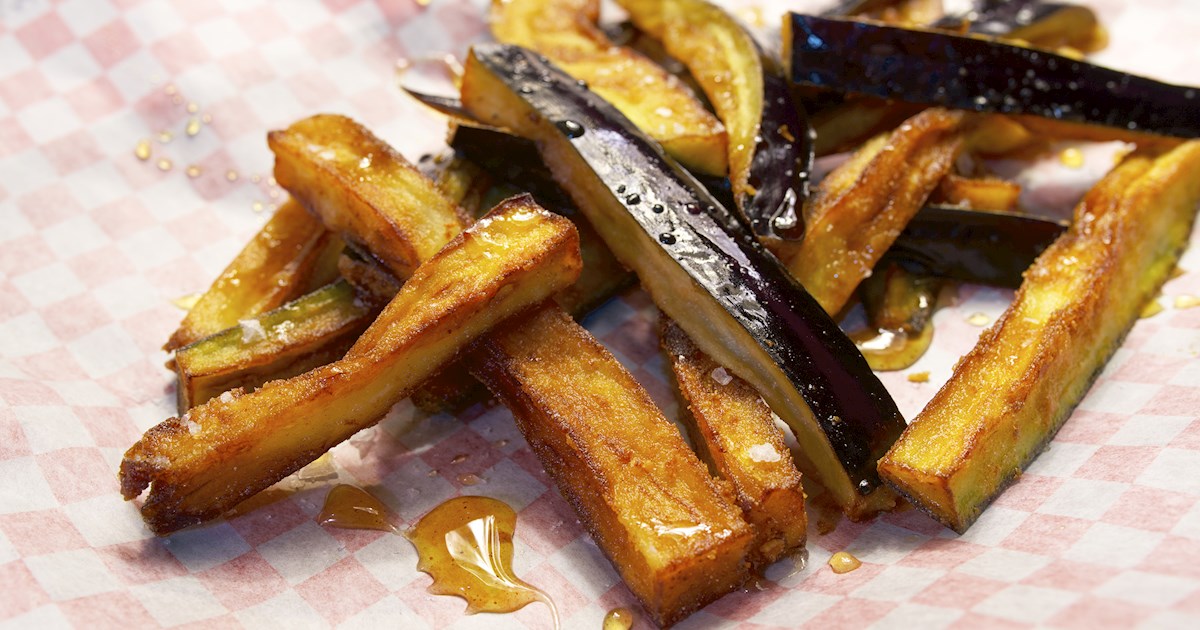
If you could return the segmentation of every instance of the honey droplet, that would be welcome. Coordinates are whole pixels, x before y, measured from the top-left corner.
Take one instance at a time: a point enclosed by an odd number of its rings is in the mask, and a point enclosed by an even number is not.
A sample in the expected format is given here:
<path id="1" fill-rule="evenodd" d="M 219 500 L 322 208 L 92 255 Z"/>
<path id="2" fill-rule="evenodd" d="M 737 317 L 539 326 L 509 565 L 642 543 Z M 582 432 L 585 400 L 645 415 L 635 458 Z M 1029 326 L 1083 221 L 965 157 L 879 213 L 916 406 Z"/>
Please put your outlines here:
<path id="1" fill-rule="evenodd" d="M 362 529 L 397 533 L 397 528 L 389 522 L 387 509 L 379 499 L 367 491 L 352 485 L 339 484 L 329 491 L 317 520 L 318 524 L 345 529 Z"/>
<path id="2" fill-rule="evenodd" d="M 200 132 L 201 128 L 201 124 L 199 119 L 193 117 L 189 119 L 185 129 L 186 134 L 190 137 L 194 137 Z"/>
<path id="3" fill-rule="evenodd" d="M 1200 298 L 1190 295 L 1180 295 L 1175 297 L 1174 302 L 1174 309 L 1186 309 L 1200 306 Z"/>
<path id="4" fill-rule="evenodd" d="M 260 201 L 256 201 L 252 203 L 252 208 L 254 212 L 262 212 L 264 209 L 264 204 Z"/>
<path id="5" fill-rule="evenodd" d="M 203 294 L 202 292 L 197 292 L 178 297 L 171 301 L 173 305 L 185 311 L 190 310 L 199 300 Z"/>
<path id="6" fill-rule="evenodd" d="M 173 134 L 168 130 L 163 130 L 158 133 L 157 138 L 159 142 L 165 144 L 170 142 L 173 138 Z"/>
<path id="7" fill-rule="evenodd" d="M 202 171 L 200 167 L 196 165 L 191 165 L 186 168 L 186 172 L 187 176 L 191 178 L 195 178 L 201 175 Z"/>
<path id="8" fill-rule="evenodd" d="M 500 439 L 496 441 L 495 440 L 494 445 L 498 448 L 504 448 L 511 442 L 507 439 Z"/>
<path id="9" fill-rule="evenodd" d="M 233 182 L 239 179 L 239 175 L 237 171 L 231 169 L 226 171 L 225 177 L 228 181 Z"/>
<path id="10" fill-rule="evenodd" d="M 1079 168 L 1083 166 L 1084 162 L 1084 156 L 1081 150 L 1075 147 L 1070 147 L 1061 151 L 1059 155 L 1059 159 L 1062 164 L 1070 168 Z"/>
<path id="11" fill-rule="evenodd" d="M 135 148 L 135 156 L 142 161 L 148 160 L 151 156 L 152 150 L 152 146 L 149 140 L 143 139 L 138 142 Z"/>
<path id="12" fill-rule="evenodd" d="M 178 91 L 176 86 L 173 84 L 169 84 L 163 88 L 166 95 L 175 95 Z"/>
<path id="13" fill-rule="evenodd" d="M 833 554 L 829 561 L 829 565 L 834 573 L 839 574 L 843 574 L 855 570 L 861 566 L 861 561 L 851 554 L 843 551 Z"/>
<path id="14" fill-rule="evenodd" d="M 921 371 L 907 374 L 907 381 L 915 383 L 927 383 L 930 379 L 930 371 Z"/>
<path id="15" fill-rule="evenodd" d="M 464 486 L 472 486 L 477 485 L 483 482 L 483 479 L 472 473 L 467 473 L 458 475 L 457 480 Z"/>
<path id="16" fill-rule="evenodd" d="M 156 163 L 157 168 L 161 171 L 168 171 L 172 169 L 173 165 L 172 161 L 166 158 L 160 158 Z"/>
<path id="17" fill-rule="evenodd" d="M 208 124 L 212 122 L 212 118 L 211 114 L 206 114 L 201 115 L 201 120 L 204 124 Z"/>
<path id="18" fill-rule="evenodd" d="M 419 556 L 418 569 L 430 575 L 434 581 L 427 589 L 433 594 L 458 596 L 467 601 L 467 613 L 488 612 L 513 612 L 535 601 L 541 601 L 551 608 L 555 627 L 559 627 L 558 613 L 552 601 L 541 591 L 516 577 L 512 570 L 516 513 L 509 505 L 495 499 L 478 496 L 463 496 L 446 501 L 425 515 L 406 535 L 416 548 Z"/>
<path id="19" fill-rule="evenodd" d="M 602 630 L 629 630 L 632 626 L 636 618 L 636 614 L 630 608 L 620 607 L 608 611 L 603 622 Z"/>
<path id="20" fill-rule="evenodd" d="M 439 472 L 437 469 L 432 469 L 428 471 L 427 476 L 431 478 L 434 477 L 438 476 Z"/>
<path id="21" fill-rule="evenodd" d="M 199 106 L 194 102 L 189 102 L 186 107 L 186 111 L 189 113 L 194 113 L 198 112 Z"/>
<path id="22" fill-rule="evenodd" d="M 1145 305 L 1140 314 L 1140 318 L 1150 318 L 1160 313 L 1164 310 L 1162 305 L 1157 300 L 1153 300 Z"/>
<path id="23" fill-rule="evenodd" d="M 986 314 L 977 312 L 969 316 L 966 321 L 972 325 L 981 327 L 986 326 L 991 322 L 991 318 Z"/>
<path id="24" fill-rule="evenodd" d="M 462 463 L 467 460 L 469 456 L 466 453 L 456 455 L 451 461 L 451 464 L 458 464 Z"/>

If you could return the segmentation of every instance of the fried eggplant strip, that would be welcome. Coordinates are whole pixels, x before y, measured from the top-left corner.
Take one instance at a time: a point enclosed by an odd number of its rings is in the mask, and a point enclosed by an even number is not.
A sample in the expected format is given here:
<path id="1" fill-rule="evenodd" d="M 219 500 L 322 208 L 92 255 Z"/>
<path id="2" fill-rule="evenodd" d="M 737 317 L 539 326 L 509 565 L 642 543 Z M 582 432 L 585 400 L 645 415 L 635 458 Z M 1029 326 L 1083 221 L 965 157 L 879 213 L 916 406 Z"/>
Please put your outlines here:
<path id="1" fill-rule="evenodd" d="M 268 142 L 276 157 L 275 176 L 278 182 L 331 230 L 340 234 L 349 242 L 374 255 L 400 280 L 406 279 L 419 264 L 433 255 L 467 224 L 467 219 L 456 205 L 438 192 L 435 187 L 391 147 L 345 117 L 333 115 L 318 115 L 296 122 L 285 130 L 270 132 Z M 423 216 L 413 217 L 412 207 L 424 207 Z"/>
<path id="2" fill-rule="evenodd" d="M 1028 273 L 1011 306 L 959 363 L 952 376 L 880 463 L 880 472 L 888 482 L 945 525 L 959 532 L 966 530 L 989 501 L 1047 444 L 1078 402 L 1139 315 L 1142 308 L 1166 280 L 1187 241 L 1200 197 L 1200 141 L 1191 141 L 1154 160 L 1137 155 L 1126 160 L 1083 198 L 1069 231 L 1045 251 Z"/>
<path id="3" fill-rule="evenodd" d="M 548 57 L 575 78 L 586 82 L 591 89 L 613 104 L 666 150 L 690 168 L 711 175 L 724 175 L 727 169 L 725 129 L 679 79 L 632 49 L 614 45 L 596 25 L 599 15 L 600 0 L 493 0 L 490 29 L 498 41 L 530 48 Z"/>
<path id="4" fill-rule="evenodd" d="M 746 519 L 756 530 L 756 540 L 750 556 L 753 565 L 762 568 L 779 559 L 802 550 L 805 546 L 807 522 L 801 478 L 769 408 L 754 388 L 700 351 L 678 325 L 664 318 L 660 339 L 690 413 L 681 414 L 694 444 L 720 475 L 731 483 Z"/>
<path id="5" fill-rule="evenodd" d="M 534 53 L 513 46 L 477 44 L 468 57 L 463 80 L 463 105 L 484 121 L 497 122 L 535 141 L 557 181 L 568 191 L 619 260 L 634 269 L 657 306 L 677 321 L 706 353 L 754 385 L 778 414 L 792 427 L 812 465 L 848 515 L 862 519 L 892 506 L 896 496 L 880 487 L 874 465 L 903 429 L 904 421 L 889 394 L 833 320 L 759 243 L 739 216 L 722 205 L 609 104 L 586 90 Z"/>
<path id="6" fill-rule="evenodd" d="M 180 418 L 171 418 L 148 431 L 126 454 L 120 472 L 123 495 L 130 500 L 150 488 L 141 512 L 150 530 L 161 535 L 217 517 L 246 498 L 286 477 L 361 429 L 376 423 L 390 406 L 407 396 L 419 383 L 452 359 L 463 347 L 506 318 L 541 301 L 573 282 L 580 268 L 577 236 L 569 221 L 543 211 L 527 195 L 507 201 L 420 266 L 398 294 L 343 359 L 290 379 L 273 381 L 249 395 L 236 392 L 212 400 Z"/>
<path id="7" fill-rule="evenodd" d="M 869 275 L 877 262 L 899 236 L 908 222 L 920 209 L 941 180 L 950 171 L 963 143 L 963 113 L 934 108 L 919 113 L 888 136 L 880 136 L 872 140 L 822 182 L 805 210 L 808 233 L 801 243 L 777 243 L 773 249 L 792 273 L 830 314 L 836 314 L 844 306 L 861 280 Z"/>
<path id="8" fill-rule="evenodd" d="M 726 129 L 728 139 L 729 179 L 736 205 L 750 221 L 755 233 L 800 240 L 804 227 L 797 214 L 809 193 L 808 181 L 813 159 L 809 122 L 803 108 L 795 103 L 778 63 L 766 55 L 748 31 L 725 10 L 705 0 L 619 0 L 639 28 L 660 39 L 668 52 L 685 65 L 703 90 Z"/>
<path id="9" fill-rule="evenodd" d="M 257 316 L 333 279 L 330 269 L 322 270 L 320 262 L 341 249 L 342 241 L 325 229 L 296 202 L 290 198 L 278 208 L 274 214 L 192 307 L 164 347 L 168 352 L 238 324 L 239 320 Z"/>
<path id="10" fill-rule="evenodd" d="M 253 390 L 270 380 L 290 377 L 339 359 L 369 325 L 381 308 L 359 298 L 352 286 L 343 280 L 328 285 L 258 317 L 244 320 L 239 324 L 179 349 L 175 357 L 175 368 L 178 378 L 177 397 L 180 414 L 231 389 Z"/>
<path id="11" fill-rule="evenodd" d="M 714 481 L 671 422 L 664 417 L 645 391 L 608 351 L 558 308 L 544 308 L 532 317 L 503 327 L 480 343 L 468 361 L 472 371 L 513 411 L 517 424 L 541 462 L 596 541 L 657 624 L 669 625 L 738 586 L 747 578 L 746 559 L 756 538 L 726 489 Z"/>

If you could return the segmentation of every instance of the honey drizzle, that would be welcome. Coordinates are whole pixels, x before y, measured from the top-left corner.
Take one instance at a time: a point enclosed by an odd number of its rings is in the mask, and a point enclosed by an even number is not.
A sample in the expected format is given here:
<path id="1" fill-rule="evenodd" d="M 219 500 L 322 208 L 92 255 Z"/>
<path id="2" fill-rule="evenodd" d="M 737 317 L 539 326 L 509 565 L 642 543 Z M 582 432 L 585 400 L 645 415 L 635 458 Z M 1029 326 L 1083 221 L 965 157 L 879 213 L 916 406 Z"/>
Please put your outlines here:
<path id="1" fill-rule="evenodd" d="M 380 500 L 368 492 L 355 486 L 340 483 L 329 491 L 317 520 L 319 524 L 346 529 L 362 529 L 398 533 L 397 528 L 389 521 L 387 509 Z"/>
<path id="2" fill-rule="evenodd" d="M 510 506 L 495 499 L 479 496 L 462 496 L 444 502 L 425 515 L 406 535 L 418 550 L 419 558 L 418 569 L 430 575 L 434 579 L 428 590 L 432 594 L 458 596 L 467 601 L 467 613 L 488 612 L 512 612 L 539 600 L 550 608 L 555 628 L 560 628 L 558 613 L 553 601 L 543 592 L 516 577 L 512 570 L 516 513 Z"/>

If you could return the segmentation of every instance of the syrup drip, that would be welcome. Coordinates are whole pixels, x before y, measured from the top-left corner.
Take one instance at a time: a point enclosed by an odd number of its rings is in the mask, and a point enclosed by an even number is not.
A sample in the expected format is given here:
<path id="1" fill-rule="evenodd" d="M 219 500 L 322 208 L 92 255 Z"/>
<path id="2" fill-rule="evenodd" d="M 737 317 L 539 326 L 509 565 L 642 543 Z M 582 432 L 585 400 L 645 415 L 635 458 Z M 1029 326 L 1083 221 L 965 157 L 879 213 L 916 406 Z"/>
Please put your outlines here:
<path id="1" fill-rule="evenodd" d="M 635 614 L 630 608 L 621 607 L 610 610 L 606 615 L 603 622 L 602 630 L 629 630 L 632 626 L 636 618 Z"/>
<path id="2" fill-rule="evenodd" d="M 516 577 L 512 572 L 513 540 L 516 523 L 516 513 L 510 506 L 495 499 L 478 496 L 463 496 L 446 501 L 424 516 L 406 535 L 417 549 L 419 556 L 418 569 L 430 575 L 434 579 L 428 590 L 433 594 L 458 596 L 467 601 L 467 612 L 513 612 L 535 601 L 541 601 L 550 608 L 556 630 L 560 627 L 557 608 L 546 594 Z"/>
<path id="3" fill-rule="evenodd" d="M 904 369 L 916 363 L 928 349 L 932 340 L 932 326 L 927 325 L 918 331 L 913 331 L 907 327 L 895 328 L 869 328 L 853 332 L 849 335 L 874 370 L 897 370 Z"/>
<path id="4" fill-rule="evenodd" d="M 387 509 L 380 500 L 368 492 L 355 486 L 340 484 L 330 490 L 317 520 L 318 524 L 347 529 L 363 529 L 397 533 L 397 528 L 389 522 Z"/>

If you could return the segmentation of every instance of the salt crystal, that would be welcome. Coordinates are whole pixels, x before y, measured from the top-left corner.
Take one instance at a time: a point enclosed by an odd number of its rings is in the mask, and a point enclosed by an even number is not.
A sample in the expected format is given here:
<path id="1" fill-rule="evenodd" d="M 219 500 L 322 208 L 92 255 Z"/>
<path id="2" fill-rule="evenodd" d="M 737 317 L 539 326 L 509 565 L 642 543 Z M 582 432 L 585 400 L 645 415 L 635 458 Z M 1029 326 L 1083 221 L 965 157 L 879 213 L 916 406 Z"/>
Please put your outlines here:
<path id="1" fill-rule="evenodd" d="M 266 338 L 266 332 L 262 325 L 258 320 L 252 319 L 239 320 L 239 324 L 242 334 L 242 343 L 250 343 Z"/>
<path id="2" fill-rule="evenodd" d="M 234 398 L 233 391 L 224 391 L 219 397 L 220 402 L 225 403 L 230 403 Z"/>
<path id="3" fill-rule="evenodd" d="M 729 384 L 732 380 L 732 376 L 722 367 L 716 367 L 711 373 L 711 377 L 719 384 L 723 386 Z"/>
<path id="4" fill-rule="evenodd" d="M 775 462 L 781 460 L 781 455 L 775 447 L 768 443 L 762 443 L 750 447 L 747 451 L 747 454 L 752 461 L 759 462 Z"/>

